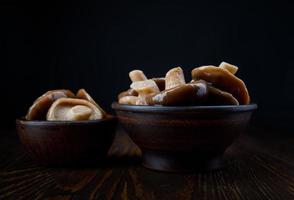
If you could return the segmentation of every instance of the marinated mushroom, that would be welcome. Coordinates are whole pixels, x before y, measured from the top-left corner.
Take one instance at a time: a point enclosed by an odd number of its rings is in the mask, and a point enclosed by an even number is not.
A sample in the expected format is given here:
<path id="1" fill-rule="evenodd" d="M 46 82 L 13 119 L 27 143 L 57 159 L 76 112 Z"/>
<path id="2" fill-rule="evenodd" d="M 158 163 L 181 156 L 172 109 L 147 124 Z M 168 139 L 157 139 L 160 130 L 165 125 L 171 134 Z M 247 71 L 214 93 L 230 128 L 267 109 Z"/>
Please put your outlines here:
<path id="1" fill-rule="evenodd" d="M 77 98 L 83 99 L 87 100 L 96 106 L 103 114 L 104 115 L 106 115 L 106 113 L 94 100 L 86 91 L 85 89 L 79 89 L 76 95 Z"/>
<path id="2" fill-rule="evenodd" d="M 101 119 L 103 118 L 103 114 L 99 108 L 95 105 L 89 101 L 84 99 L 66 98 L 60 98 L 53 103 L 49 110 L 47 114 L 47 120 L 51 121 L 62 120 L 60 121 L 85 120 L 94 120 Z"/>
<path id="3" fill-rule="evenodd" d="M 165 80 L 165 88 L 166 90 L 169 89 L 185 84 L 185 80 L 183 71 L 181 67 L 177 67 L 170 70 L 166 73 Z"/>
<path id="4" fill-rule="evenodd" d="M 147 105 L 146 100 L 145 102 L 145 98 L 136 96 L 125 96 L 119 99 L 119 101 L 120 104 L 139 105 Z"/>
<path id="5" fill-rule="evenodd" d="M 200 105 L 204 103 L 207 96 L 207 86 L 205 82 L 203 81 L 197 81 L 199 82 L 195 82 L 187 84 L 177 86 L 170 89 L 165 90 L 157 94 L 150 96 L 146 97 L 146 102 L 150 105 L 162 105 L 166 106 L 185 105 Z"/>
<path id="6" fill-rule="evenodd" d="M 208 96 L 205 103 L 207 105 L 239 105 L 239 102 L 229 93 L 218 89 L 212 86 L 208 86 Z"/>
<path id="7" fill-rule="evenodd" d="M 122 92 L 118 95 L 118 99 L 119 99 L 126 96 L 138 96 L 138 92 L 135 92 L 137 91 L 133 89 L 129 89 L 127 90 Z"/>
<path id="8" fill-rule="evenodd" d="M 158 87 L 160 91 L 166 90 L 165 89 L 165 78 L 161 77 L 162 78 L 152 78 L 152 80 L 154 80 Z"/>
<path id="9" fill-rule="evenodd" d="M 165 78 L 157 78 L 147 79 L 143 72 L 139 70 L 134 70 L 129 73 L 132 83 L 129 90 L 123 92 L 118 95 L 118 100 L 120 104 L 139 105 L 154 105 L 173 106 L 196 105 L 229 105 L 250 104 L 250 97 L 245 84 L 242 80 L 235 76 L 235 74 L 238 70 L 237 66 L 222 61 L 218 67 L 214 66 L 204 66 L 196 68 L 192 70 L 192 80 L 190 83 L 186 83 L 183 71 L 181 67 L 171 68 L 166 74 Z"/>
<path id="10" fill-rule="evenodd" d="M 231 73 L 234 74 L 238 71 L 238 67 L 234 65 L 224 62 L 222 62 L 219 66 L 219 67 L 227 70 Z"/>
<path id="11" fill-rule="evenodd" d="M 230 72 L 226 69 L 220 67 L 210 66 L 201 66 L 203 67 L 199 67 L 192 70 L 192 78 L 195 80 L 199 80 L 201 79 L 211 83 L 217 88 L 225 91 L 231 94 L 237 99 L 240 104 L 248 104 L 250 103 L 250 99 L 246 86 L 243 81 L 235 76 Z"/>
<path id="12" fill-rule="evenodd" d="M 148 79 L 150 80 L 139 81 L 133 82 L 130 87 L 136 91 L 139 95 L 141 97 L 145 97 L 149 95 L 155 94 L 159 92 L 160 92 L 158 87 L 154 80 Z"/>
<path id="13" fill-rule="evenodd" d="M 55 101 L 60 98 L 72 97 L 76 96 L 69 90 L 61 89 L 59 90 L 52 90 L 45 93 L 34 101 L 33 105 L 30 107 L 25 117 L 27 121 L 28 120 L 42 120 L 46 119 L 46 115 L 48 110 L 53 103 Z"/>
<path id="14" fill-rule="evenodd" d="M 130 72 L 129 75 L 129 76 L 132 81 L 132 82 L 141 81 L 147 80 L 147 79 L 144 73 L 142 72 L 144 71 L 138 70 L 134 70 Z"/>

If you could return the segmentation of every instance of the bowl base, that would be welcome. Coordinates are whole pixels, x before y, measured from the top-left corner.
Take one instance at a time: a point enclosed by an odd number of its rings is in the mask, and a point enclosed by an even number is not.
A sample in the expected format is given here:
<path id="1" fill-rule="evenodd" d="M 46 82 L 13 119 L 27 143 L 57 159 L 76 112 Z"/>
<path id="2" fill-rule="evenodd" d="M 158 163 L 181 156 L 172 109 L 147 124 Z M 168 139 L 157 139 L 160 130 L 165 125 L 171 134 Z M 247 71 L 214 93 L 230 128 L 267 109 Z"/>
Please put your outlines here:
<path id="1" fill-rule="evenodd" d="M 202 157 L 195 155 L 183 156 L 183 154 L 179 155 L 177 155 L 169 153 L 147 152 L 143 152 L 142 159 L 142 164 L 144 167 L 152 170 L 170 172 L 205 172 L 209 171 L 216 170 L 223 168 L 225 164 L 223 157 L 223 155 L 211 156 L 203 158 L 203 155 Z"/>

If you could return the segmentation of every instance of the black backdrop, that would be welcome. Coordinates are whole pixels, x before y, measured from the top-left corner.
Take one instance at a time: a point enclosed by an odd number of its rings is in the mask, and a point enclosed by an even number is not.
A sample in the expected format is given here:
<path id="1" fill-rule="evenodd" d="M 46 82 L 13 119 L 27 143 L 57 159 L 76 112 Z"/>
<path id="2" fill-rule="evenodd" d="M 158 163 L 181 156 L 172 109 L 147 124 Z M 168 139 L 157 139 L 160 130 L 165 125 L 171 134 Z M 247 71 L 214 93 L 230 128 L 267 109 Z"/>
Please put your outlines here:
<path id="1" fill-rule="evenodd" d="M 254 102 L 258 103 L 259 109 L 256 115 L 256 119 L 275 120 L 282 122 L 292 120 L 294 94 L 293 42 L 294 38 L 293 29 L 294 6 L 290 3 L 284 4 L 259 1 L 254 3 L 217 2 L 193 1 L 195 3 L 163 1 L 144 3 L 127 1 L 106 3 L 98 1 L 63 2 L 59 1 L 25 2 L 10 2 L 1 3 L 1 51 L 0 60 L 1 74 L 0 85 L 2 93 L 1 100 L 1 121 L 4 126 L 13 126 L 15 118 L 23 115 L 34 99 L 47 90 L 58 88 L 68 88 L 74 91 L 81 87 L 85 87 L 101 105 L 111 112 L 110 105 L 116 98 L 117 93 L 129 86 L 128 72 L 136 68 L 144 70 L 148 77 L 163 76 L 168 69 L 177 66 L 182 66 L 186 73 L 186 79 L 190 80 L 190 72 L 194 67 L 207 64 L 218 64 L 222 61 L 232 62 L 240 67 L 238 74 L 246 83 Z"/>

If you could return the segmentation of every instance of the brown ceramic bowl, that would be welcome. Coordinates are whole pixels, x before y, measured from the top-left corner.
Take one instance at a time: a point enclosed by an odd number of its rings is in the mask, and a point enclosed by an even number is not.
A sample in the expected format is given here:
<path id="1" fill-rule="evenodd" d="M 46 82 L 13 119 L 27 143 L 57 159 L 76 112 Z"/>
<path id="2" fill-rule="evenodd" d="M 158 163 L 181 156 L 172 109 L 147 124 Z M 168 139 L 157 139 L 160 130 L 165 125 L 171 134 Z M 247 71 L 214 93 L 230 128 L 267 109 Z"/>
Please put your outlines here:
<path id="1" fill-rule="evenodd" d="M 132 139 L 142 150 L 142 163 L 145 167 L 156 170 L 165 171 L 204 171 L 223 168 L 223 156 L 224 152 L 233 142 L 246 127 L 250 119 L 253 110 L 257 108 L 256 104 L 233 106 L 189 106 L 175 107 L 153 106 L 137 106 L 117 104 L 116 102 L 112 104 L 112 108 L 115 109 L 120 122 Z"/>
<path id="2" fill-rule="evenodd" d="M 105 119 L 88 121 L 38 121 L 16 120 L 16 128 L 21 142 L 31 157 L 36 160 L 41 164 L 49 166 L 75 166 L 89 164 L 95 164 L 104 159 L 113 141 L 117 124 L 117 118 L 112 116 L 107 116 Z"/>

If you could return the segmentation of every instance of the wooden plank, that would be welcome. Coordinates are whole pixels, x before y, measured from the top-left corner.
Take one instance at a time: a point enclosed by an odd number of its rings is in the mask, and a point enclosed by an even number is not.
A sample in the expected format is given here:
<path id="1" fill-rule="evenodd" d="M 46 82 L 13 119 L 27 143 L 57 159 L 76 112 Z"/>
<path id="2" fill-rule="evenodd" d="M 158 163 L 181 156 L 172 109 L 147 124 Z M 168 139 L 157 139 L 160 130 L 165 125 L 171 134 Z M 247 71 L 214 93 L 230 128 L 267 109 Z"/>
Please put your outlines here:
<path id="1" fill-rule="evenodd" d="M 40 167 L 29 159 L 20 147 L 16 138 L 1 140 L 0 145 L 0 158 L 5 161 L 0 163 L 0 199 L 144 199 L 224 199 L 229 200 L 274 199 L 294 199 L 294 157 L 293 138 L 276 137 L 264 139 L 246 135 L 242 136 L 226 153 L 226 159 L 227 165 L 225 169 L 206 173 L 191 173 L 185 174 L 163 173 L 149 170 L 133 163 L 120 164 L 120 161 L 136 159 L 140 156 L 140 151 L 124 133 L 119 133 L 110 152 L 110 157 L 116 160 L 104 167 L 75 169 L 49 168 Z M 9 147 L 8 151 L 3 151 Z"/>

